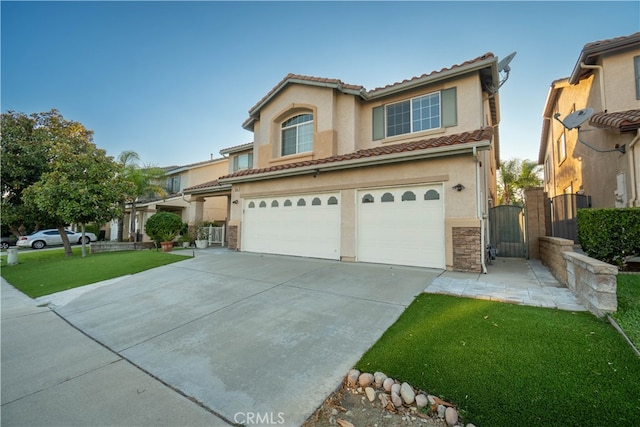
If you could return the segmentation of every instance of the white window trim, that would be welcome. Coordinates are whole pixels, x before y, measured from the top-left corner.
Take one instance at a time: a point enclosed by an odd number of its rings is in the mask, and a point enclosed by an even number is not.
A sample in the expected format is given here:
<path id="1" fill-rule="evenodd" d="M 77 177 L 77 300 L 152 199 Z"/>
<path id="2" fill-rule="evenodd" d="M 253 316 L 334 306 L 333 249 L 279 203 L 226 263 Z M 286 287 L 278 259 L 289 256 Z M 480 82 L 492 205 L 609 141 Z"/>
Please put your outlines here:
<path id="1" fill-rule="evenodd" d="M 391 138 L 417 133 L 431 131 L 442 128 L 443 113 L 442 110 L 442 91 L 435 91 L 429 93 L 387 104 L 384 107 L 384 132 L 385 138 Z M 414 116 L 413 101 L 422 98 L 428 97 L 434 95 L 438 96 L 439 111 L 438 115 L 440 124 L 438 127 L 429 128 L 429 129 L 414 130 Z M 390 136 L 388 134 L 388 107 L 396 105 L 406 102 L 409 102 L 409 111 L 410 115 L 409 119 L 410 131 L 407 133 L 401 133 Z"/>

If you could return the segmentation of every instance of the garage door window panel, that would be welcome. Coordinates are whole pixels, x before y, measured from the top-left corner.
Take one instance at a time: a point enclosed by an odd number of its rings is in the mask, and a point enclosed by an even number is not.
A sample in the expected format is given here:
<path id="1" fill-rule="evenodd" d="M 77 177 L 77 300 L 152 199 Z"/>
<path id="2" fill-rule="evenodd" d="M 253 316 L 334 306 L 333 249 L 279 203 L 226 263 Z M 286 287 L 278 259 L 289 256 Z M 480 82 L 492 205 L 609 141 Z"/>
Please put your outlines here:
<path id="1" fill-rule="evenodd" d="M 381 201 L 382 202 L 394 202 L 394 198 L 393 194 L 389 193 L 386 193 L 382 196 Z"/>
<path id="2" fill-rule="evenodd" d="M 441 198 L 440 197 L 439 193 L 435 190 L 430 190 L 425 193 L 424 198 L 425 201 L 432 200 L 438 200 Z"/>
<path id="3" fill-rule="evenodd" d="M 370 203 L 374 203 L 374 197 L 370 194 L 365 194 L 367 195 L 363 196 L 362 201 L 363 204 Z"/>
<path id="4" fill-rule="evenodd" d="M 320 198 L 317 197 L 312 200 L 312 206 L 319 206 L 321 205 L 321 201 Z"/>
<path id="5" fill-rule="evenodd" d="M 416 199 L 416 194 L 410 191 L 406 191 L 402 196 L 402 201 L 415 201 Z"/>

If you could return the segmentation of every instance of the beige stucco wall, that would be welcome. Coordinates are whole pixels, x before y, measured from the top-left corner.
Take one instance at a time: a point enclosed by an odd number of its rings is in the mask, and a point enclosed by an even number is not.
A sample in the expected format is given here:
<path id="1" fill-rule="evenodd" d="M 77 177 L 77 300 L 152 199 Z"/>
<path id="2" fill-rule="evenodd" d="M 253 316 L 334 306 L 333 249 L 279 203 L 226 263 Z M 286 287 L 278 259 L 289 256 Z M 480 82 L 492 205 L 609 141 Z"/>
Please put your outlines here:
<path id="1" fill-rule="evenodd" d="M 201 166 L 193 167 L 181 174 L 181 187 L 182 189 L 199 184 L 212 181 L 229 173 L 229 159 L 221 159 L 221 160 Z M 204 197 L 204 203 L 202 207 L 202 220 L 207 221 L 217 221 L 222 222 L 227 220 L 227 196 L 217 197 Z M 198 215 L 194 215 L 186 212 L 183 219 L 188 222 L 190 218 L 200 217 Z M 195 209 L 195 204 L 188 204 L 186 209 Z"/>
<path id="2" fill-rule="evenodd" d="M 635 83 L 634 56 L 640 56 L 640 49 L 632 50 L 602 57 L 602 64 L 604 68 L 604 80 L 606 104 L 607 111 L 622 111 L 640 108 L 640 101 L 636 98 Z"/>
<path id="3" fill-rule="evenodd" d="M 357 209 L 356 194 L 359 189 L 433 183 L 443 183 L 444 194 L 446 265 L 453 266 L 453 252 L 451 238 L 452 227 L 467 226 L 479 227 L 476 186 L 476 170 L 477 164 L 472 154 L 386 165 L 373 166 L 333 172 L 321 172 L 315 179 L 311 173 L 294 177 L 242 183 L 234 185 L 232 190 L 233 198 L 240 202 L 231 206 L 231 225 L 238 225 L 242 231 L 242 213 L 243 199 L 253 197 L 318 193 L 339 191 L 341 196 L 341 260 L 352 261 L 356 259 L 356 221 Z M 458 183 L 464 184 L 465 189 L 459 192 L 451 188 Z"/>

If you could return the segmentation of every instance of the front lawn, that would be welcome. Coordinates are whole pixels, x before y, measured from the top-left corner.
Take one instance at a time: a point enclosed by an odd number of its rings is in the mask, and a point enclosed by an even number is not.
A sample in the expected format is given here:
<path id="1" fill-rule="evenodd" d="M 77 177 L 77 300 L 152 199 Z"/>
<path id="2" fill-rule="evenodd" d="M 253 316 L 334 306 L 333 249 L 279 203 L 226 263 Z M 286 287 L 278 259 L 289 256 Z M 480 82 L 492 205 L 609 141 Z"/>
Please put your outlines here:
<path id="1" fill-rule="evenodd" d="M 356 367 L 362 371 L 371 372 L 379 371 L 458 405 L 464 422 L 484 427 L 495 426 L 601 426 L 605 425 L 630 426 L 640 423 L 640 360 L 624 340 L 607 321 L 585 312 L 571 312 L 442 295 L 424 294 L 417 297 L 398 320 L 362 358 Z"/>
<path id="2" fill-rule="evenodd" d="M 617 279 L 617 286 L 618 308 L 617 312 L 610 314 L 625 332 L 636 348 L 640 349 L 640 274 L 618 274 Z"/>
<path id="3" fill-rule="evenodd" d="M 83 259 L 80 255 L 81 247 L 74 247 L 74 257 L 65 257 L 63 249 L 41 251 L 19 252 L 18 257 L 19 264 L 14 266 L 7 266 L 7 256 L 3 254 L 0 273 L 4 279 L 27 295 L 33 298 L 97 282 L 139 272 L 164 265 L 184 260 L 184 256 L 152 250 L 130 251 L 90 254 Z"/>

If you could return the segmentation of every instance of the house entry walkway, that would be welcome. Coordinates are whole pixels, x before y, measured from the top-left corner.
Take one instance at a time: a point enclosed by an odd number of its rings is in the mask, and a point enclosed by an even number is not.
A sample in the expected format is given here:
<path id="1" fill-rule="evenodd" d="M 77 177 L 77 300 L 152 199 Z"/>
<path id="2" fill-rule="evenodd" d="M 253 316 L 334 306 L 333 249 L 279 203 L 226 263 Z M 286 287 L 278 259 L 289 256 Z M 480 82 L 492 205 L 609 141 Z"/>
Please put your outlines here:
<path id="1" fill-rule="evenodd" d="M 550 272 L 539 260 L 518 258 L 497 258 L 492 264 L 487 266 L 488 274 L 454 272 L 446 271 L 434 280 L 426 287 L 425 292 L 445 294 L 525 305 L 553 308 L 571 311 L 586 311 L 585 307 L 578 303 L 577 299 L 572 292 L 557 281 Z"/>

